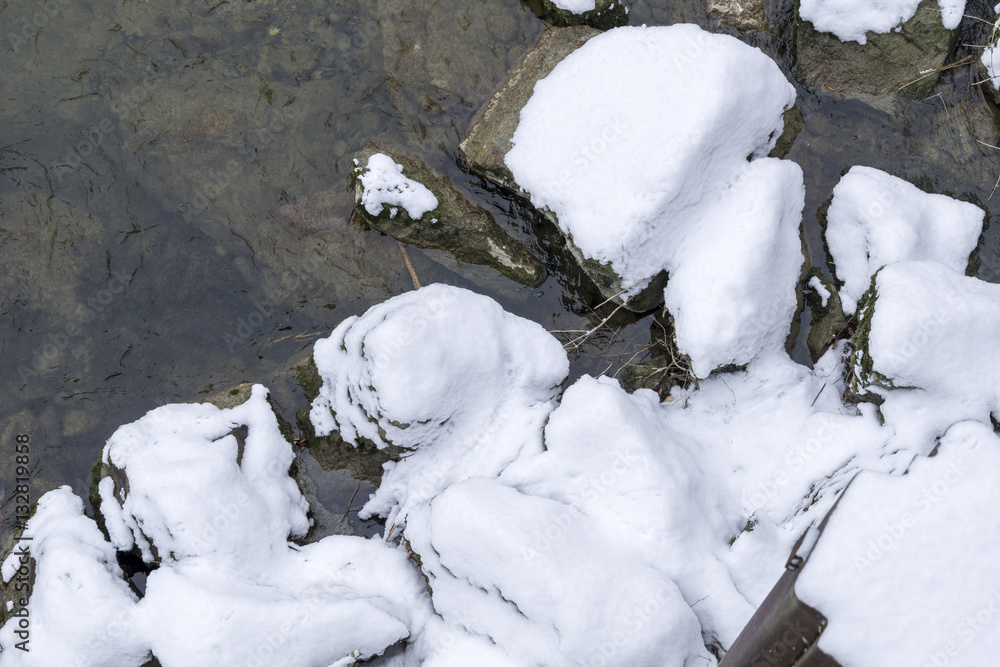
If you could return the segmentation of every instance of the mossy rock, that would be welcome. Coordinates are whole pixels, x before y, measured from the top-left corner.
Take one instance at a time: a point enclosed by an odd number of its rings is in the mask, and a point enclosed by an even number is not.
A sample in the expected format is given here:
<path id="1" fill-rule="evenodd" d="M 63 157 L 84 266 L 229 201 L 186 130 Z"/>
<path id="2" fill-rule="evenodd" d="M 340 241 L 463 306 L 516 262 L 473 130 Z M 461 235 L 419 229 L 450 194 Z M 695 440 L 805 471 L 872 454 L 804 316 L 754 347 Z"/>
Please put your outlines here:
<path id="1" fill-rule="evenodd" d="M 859 301 L 856 315 L 857 323 L 851 338 L 852 351 L 845 365 L 845 372 L 847 381 L 846 398 L 852 402 L 864 401 L 879 404 L 883 403 L 883 398 L 875 389 L 895 389 L 896 387 L 890 378 L 879 372 L 874 366 L 874 361 L 869 350 L 869 340 L 878 298 L 877 281 L 881 269 L 872 276 L 870 286 Z"/>
<path id="2" fill-rule="evenodd" d="M 448 179 L 407 157 L 369 144 L 357 155 L 354 173 L 355 195 L 355 208 L 374 228 L 400 241 L 422 248 L 434 248 L 446 250 L 461 262 L 489 266 L 511 279 L 530 287 L 536 287 L 544 281 L 546 274 L 545 266 L 527 247 L 507 234 L 487 211 L 474 205 L 458 192 Z M 403 176 L 422 184 L 430 190 L 438 201 L 438 207 L 426 213 L 418 220 L 412 220 L 404 208 L 381 206 L 378 214 L 373 215 L 361 204 L 364 190 L 361 178 L 371 156 L 379 153 L 384 154 L 403 167 Z"/>
<path id="3" fill-rule="evenodd" d="M 930 94 L 939 77 L 937 71 L 923 76 L 922 71 L 934 70 L 945 65 L 956 40 L 958 30 L 949 30 L 943 26 L 940 8 L 935 0 L 922 0 L 914 16 L 902 24 L 899 30 L 881 34 L 869 32 L 864 46 L 854 41 L 842 42 L 836 35 L 817 31 L 811 23 L 800 18 L 796 22 L 794 42 L 797 65 L 797 76 L 809 88 L 816 91 L 828 90 L 845 95 L 867 98 L 899 94 L 915 99 L 922 99 Z"/>
<path id="4" fill-rule="evenodd" d="M 595 0 L 595 9 L 579 13 L 575 13 L 569 10 L 560 8 L 553 0 L 525 0 L 528 6 L 538 17 L 552 25 L 562 27 L 584 25 L 601 30 L 606 30 L 625 25 L 628 21 L 628 11 L 623 0 Z"/>
<path id="5" fill-rule="evenodd" d="M 848 322 L 844 314 L 838 291 L 833 282 L 823 276 L 819 270 L 814 268 L 810 273 L 807 280 L 816 277 L 830 294 L 824 307 L 819 292 L 810 288 L 805 291 L 806 302 L 810 309 L 812 318 L 812 323 L 807 338 L 807 344 L 811 359 L 815 362 L 837 341 L 843 337 L 848 328 Z"/>

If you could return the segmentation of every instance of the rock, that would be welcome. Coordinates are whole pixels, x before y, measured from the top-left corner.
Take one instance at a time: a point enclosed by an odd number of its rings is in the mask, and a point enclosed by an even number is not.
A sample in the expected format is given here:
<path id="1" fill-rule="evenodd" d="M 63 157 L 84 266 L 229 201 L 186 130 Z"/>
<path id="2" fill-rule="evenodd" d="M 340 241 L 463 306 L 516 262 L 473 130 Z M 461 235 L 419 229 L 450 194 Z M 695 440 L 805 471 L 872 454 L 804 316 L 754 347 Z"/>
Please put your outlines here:
<path id="1" fill-rule="evenodd" d="M 520 110 L 530 99 L 536 83 L 547 76 L 561 60 L 600 32 L 592 28 L 583 26 L 566 28 L 551 28 L 541 35 L 537 43 L 512 72 L 506 81 L 476 117 L 467 136 L 459 146 L 459 151 L 471 170 L 508 189 L 520 191 L 504 161 L 505 156 L 512 146 L 511 139 L 518 125 Z M 620 293 L 620 279 L 611 267 L 588 258 L 567 238 L 567 247 L 580 266 L 605 297 L 614 297 Z M 657 306 L 662 299 L 662 291 L 666 281 L 666 273 L 661 273 L 640 293 L 629 300 L 627 307 L 635 312 L 644 312 Z M 547 218 L 555 224 L 551 213 L 543 211 Z"/>
<path id="2" fill-rule="evenodd" d="M 768 157 L 783 158 L 787 155 L 798 136 L 804 128 L 804 120 L 801 112 L 796 105 L 783 112 L 783 130 L 774 147 L 768 155 Z"/>
<path id="3" fill-rule="evenodd" d="M 942 26 L 941 12 L 935 0 L 922 0 L 914 16 L 902 24 L 899 30 L 883 34 L 868 32 L 865 46 L 853 41 L 843 42 L 834 34 L 819 32 L 807 21 L 798 18 L 795 31 L 795 50 L 797 62 L 797 76 L 808 87 L 814 90 L 828 89 L 844 95 L 866 98 L 897 94 L 920 99 L 929 94 L 937 81 L 938 74 L 921 75 L 922 71 L 932 70 L 944 66 L 955 42 L 957 32 Z"/>
<path id="4" fill-rule="evenodd" d="M 504 161 L 505 154 L 512 148 L 511 140 L 518 125 L 520 111 L 531 97 L 535 84 L 549 74 L 561 60 L 600 32 L 590 27 L 574 27 L 570 28 L 552 28 L 541 34 L 535 45 L 512 71 L 508 78 L 476 116 L 466 137 L 459 146 L 459 152 L 471 170 L 509 189 L 518 189 L 512 176 Z"/>
<path id="5" fill-rule="evenodd" d="M 771 27 L 767 19 L 763 0 L 708 0 L 708 12 L 717 16 L 722 23 L 738 30 L 750 32 L 760 32 L 769 31 Z"/>
<path id="6" fill-rule="evenodd" d="M 542 19 L 556 26 L 566 26 L 587 25 L 602 30 L 606 30 L 626 24 L 628 19 L 628 10 L 622 0 L 595 0 L 595 9 L 579 13 L 560 8 L 553 0 L 528 0 L 526 4 Z"/>
<path id="7" fill-rule="evenodd" d="M 460 261 L 490 266 L 511 279 L 531 287 L 539 286 L 546 277 L 545 267 L 527 248 L 504 232 L 488 212 L 474 205 L 462 196 L 447 178 L 412 160 L 396 153 L 386 153 L 370 143 L 357 157 L 354 175 L 356 209 L 374 228 L 399 240 L 421 248 L 440 248 L 448 251 Z M 417 220 L 412 219 L 405 208 L 381 205 L 378 215 L 373 215 L 362 203 L 365 190 L 361 178 L 372 155 L 387 154 L 396 163 L 403 166 L 403 175 L 427 187 L 437 200 L 437 207 L 425 213 Z"/>
<path id="8" fill-rule="evenodd" d="M 356 447 L 344 441 L 337 431 L 325 436 L 317 436 L 310 420 L 309 415 L 311 407 L 307 406 L 298 413 L 296 420 L 310 453 L 325 470 L 346 470 L 354 477 L 378 486 L 383 475 L 383 464 L 390 461 L 398 461 L 404 452 L 403 448 L 391 446 L 381 449 L 376 448 L 373 444 L 362 442 Z M 306 398 L 310 404 L 319 394 L 322 381 L 312 355 L 295 366 L 296 376 Z"/>
<path id="9" fill-rule="evenodd" d="M 807 338 L 807 344 L 811 358 L 815 362 L 840 338 L 847 329 L 848 324 L 843 312 L 842 306 L 837 289 L 831 281 L 821 274 L 818 269 L 813 269 L 810 273 L 810 285 L 814 285 L 813 279 L 819 281 L 821 287 L 828 292 L 825 305 L 820 292 L 816 287 L 807 288 L 805 295 L 806 302 L 810 309 L 812 318 L 812 323 Z"/>

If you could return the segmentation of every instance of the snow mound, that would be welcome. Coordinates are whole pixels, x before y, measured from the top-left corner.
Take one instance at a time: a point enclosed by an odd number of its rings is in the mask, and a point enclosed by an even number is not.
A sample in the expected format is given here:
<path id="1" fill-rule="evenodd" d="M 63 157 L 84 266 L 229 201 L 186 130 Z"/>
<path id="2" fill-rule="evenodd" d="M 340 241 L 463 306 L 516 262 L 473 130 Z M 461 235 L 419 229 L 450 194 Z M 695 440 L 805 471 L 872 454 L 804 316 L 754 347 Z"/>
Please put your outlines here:
<path id="1" fill-rule="evenodd" d="M 114 548 L 106 542 L 95 522 L 84 515 L 82 502 L 67 485 L 42 495 L 23 535 L 32 539 L 19 544 L 28 547 L 34 562 L 34 582 L 29 603 L 25 605 L 18 601 L 13 611 L 15 615 L 0 630 L 0 664 L 4 667 L 66 665 L 113 667 L 143 664 L 150 656 L 143 634 L 129 627 L 134 616 L 137 597 L 130 590 L 117 563 Z M 21 563 L 22 554 L 16 545 L 15 550 L 3 561 L 3 581 L 10 582 L 23 565 L 22 577 L 28 572 L 28 559 Z M 28 627 L 19 638 L 19 612 L 26 607 Z M 26 653 L 15 646 L 25 640 Z"/>
<path id="2" fill-rule="evenodd" d="M 842 41 L 856 41 L 863 45 L 867 42 L 866 33 L 870 31 L 881 34 L 887 33 L 913 17 L 921 0 L 801 0 L 800 11 L 801 18 L 812 23 L 817 30 L 834 34 Z M 966 0 L 937 0 L 942 14 L 942 22 L 946 29 L 952 30 L 958 27 L 964 14 Z"/>
<path id="3" fill-rule="evenodd" d="M 403 175 L 403 166 L 394 162 L 388 155 L 377 153 L 369 158 L 363 172 L 359 177 L 363 187 L 362 204 L 368 213 L 377 217 L 386 205 L 390 207 L 390 213 L 395 218 L 395 207 L 403 207 L 412 220 L 420 220 L 424 214 L 438 208 L 438 202 L 435 196 L 426 186 Z"/>
<path id="4" fill-rule="evenodd" d="M 678 244 L 676 261 L 670 265 L 670 277 L 664 292 L 666 307 L 673 317 L 677 347 L 691 359 L 693 375 L 702 379 L 716 368 L 730 364 L 743 365 L 763 352 L 783 349 L 797 305 L 795 287 L 803 261 L 799 233 L 804 194 L 801 169 L 792 162 L 766 158 L 751 162 L 727 191 L 703 209 L 698 220 Z"/>
<path id="5" fill-rule="evenodd" d="M 540 428 L 552 407 L 551 402 L 568 371 L 568 359 L 560 344 L 539 325 L 507 313 L 492 299 L 447 285 L 431 285 L 393 298 L 341 323 L 327 339 L 316 342 L 313 356 L 323 383 L 309 415 L 318 435 L 326 435 L 336 430 L 349 443 L 371 442 L 381 449 L 390 444 L 412 450 L 435 446 L 435 455 L 389 463 L 382 484 L 366 512 L 384 514 L 415 489 L 413 502 L 433 496 L 450 484 L 475 474 L 497 475 L 525 446 L 540 447 Z M 409 492 L 397 480 L 408 477 Z M 402 521 L 404 517 L 393 514 L 390 522 Z"/>
<path id="6" fill-rule="evenodd" d="M 701 377 L 722 363 L 745 363 L 774 342 L 778 328 L 786 332 L 794 296 L 794 275 L 803 260 L 795 242 L 804 196 L 800 169 L 791 163 L 747 161 L 767 155 L 782 132 L 782 113 L 794 104 L 795 90 L 770 57 L 732 37 L 707 33 L 693 24 L 662 27 L 625 27 L 599 34 L 564 59 L 536 88 L 523 110 L 505 162 L 534 205 L 555 214 L 559 227 L 586 258 L 611 266 L 629 297 L 665 269 L 676 284 L 664 293 L 681 334 L 679 345 L 692 359 Z M 735 270 L 749 270 L 776 259 L 778 270 L 759 272 L 763 283 L 747 286 Z M 715 341 L 706 340 L 700 333 L 722 323 L 726 330 Z M 774 304 L 774 319 L 753 325 L 754 317 Z M 742 251 L 739 242 L 719 244 L 730 237 L 754 249 Z"/>
<path id="7" fill-rule="evenodd" d="M 881 267 L 893 262 L 908 260 L 934 260 L 964 274 L 971 253 L 977 246 L 985 214 L 980 207 L 942 195 L 926 193 L 906 181 L 869 167 L 855 166 L 842 178 L 833 191 L 833 199 L 828 211 L 826 238 L 836 269 L 837 276 L 844 284 L 840 294 L 845 313 L 853 314 L 861 295 L 868 289 L 872 275 Z"/>
<path id="8" fill-rule="evenodd" d="M 988 423 L 990 413 L 1000 414 L 1000 358 L 996 353 L 996 337 L 1000 327 L 1000 286 L 965 276 L 937 262 L 901 262 L 884 267 L 875 277 L 873 300 L 865 301 L 861 316 L 863 326 L 868 326 L 867 343 L 856 352 L 854 373 L 860 387 L 913 388 L 921 390 L 917 399 L 936 409 L 947 401 L 951 423 L 961 418 L 974 418 Z"/>
<path id="9" fill-rule="evenodd" d="M 899 667 L 930 664 L 963 667 L 993 663 L 1000 646 L 1000 635 L 995 628 L 1000 616 L 1000 567 L 991 555 L 1000 551 L 1000 515 L 994 510 L 1000 502 L 1000 492 L 995 482 L 1000 472 L 1000 439 L 984 424 L 964 421 L 949 428 L 933 458 L 918 457 L 903 476 L 861 473 L 845 492 L 796 583 L 796 593 L 803 602 L 820 610 L 830 623 L 819 639 L 819 647 L 843 665 L 858 667 Z"/>
<path id="10" fill-rule="evenodd" d="M 128 491 L 109 477 L 101 481 L 101 508 L 116 548 L 126 550 L 137 544 L 147 563 L 157 558 L 177 560 L 192 556 L 209 556 L 229 559 L 257 568 L 274 553 L 287 548 L 288 535 L 301 536 L 308 530 L 307 503 L 287 473 L 295 455 L 281 434 L 266 398 L 267 390 L 257 384 L 248 402 L 226 411 L 209 404 L 178 404 L 159 407 L 136 422 L 120 427 L 107 441 L 102 460 L 127 475 Z"/>

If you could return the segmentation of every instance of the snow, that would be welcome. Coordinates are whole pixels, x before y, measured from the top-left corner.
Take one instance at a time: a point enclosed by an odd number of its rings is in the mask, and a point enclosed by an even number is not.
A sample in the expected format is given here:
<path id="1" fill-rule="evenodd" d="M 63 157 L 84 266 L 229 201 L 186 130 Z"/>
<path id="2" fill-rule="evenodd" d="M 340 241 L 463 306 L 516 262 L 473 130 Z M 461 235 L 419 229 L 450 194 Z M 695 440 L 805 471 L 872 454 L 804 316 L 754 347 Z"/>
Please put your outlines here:
<path id="1" fill-rule="evenodd" d="M 669 280 L 664 292 L 666 307 L 674 319 L 676 341 L 679 349 L 691 358 L 693 375 L 703 379 L 715 368 L 729 364 L 745 364 L 763 352 L 783 349 L 797 304 L 795 288 L 803 260 L 798 229 L 805 200 L 801 168 L 789 161 L 765 158 L 751 162 L 733 184 L 712 204 L 705 207 L 677 248 L 677 260 L 671 264 Z"/>
<path id="2" fill-rule="evenodd" d="M 665 268 L 680 285 L 668 286 L 665 295 L 683 339 L 680 343 L 702 377 L 718 364 L 747 362 L 757 353 L 773 346 L 783 322 L 774 318 L 763 331 L 754 331 L 751 324 L 767 308 L 791 317 L 789 306 L 794 300 L 792 270 L 802 263 L 787 250 L 797 232 L 804 195 L 801 172 L 795 164 L 756 160 L 770 152 L 783 128 L 782 113 L 795 102 L 795 90 L 770 58 L 732 37 L 707 33 L 693 24 L 662 27 L 624 27 L 597 35 L 562 61 L 536 87 L 524 109 L 505 160 L 517 183 L 529 194 L 534 205 L 554 213 L 561 228 L 586 257 L 612 266 L 629 297 Z M 769 259 L 780 260 L 773 273 L 760 271 L 761 283 L 746 286 L 736 272 Z M 727 330 L 717 342 L 700 339 L 700 333 L 726 320 Z M 718 243 L 729 237 L 753 245 L 757 253 L 741 252 L 737 242 Z"/>
<path id="3" fill-rule="evenodd" d="M 985 69 L 988 77 L 992 85 L 995 89 L 1000 89 L 1000 46 L 994 40 L 992 45 L 984 48 L 980 57 L 980 61 Z M 993 8 L 994 15 L 1000 14 L 1000 3 Z M 991 35 L 996 35 L 997 25 L 995 22 Z"/>
<path id="4" fill-rule="evenodd" d="M 858 365 L 868 354 L 874 371 L 897 387 L 917 388 L 920 394 L 916 400 L 928 404 L 923 411 L 923 418 L 946 407 L 944 418 L 952 422 L 962 417 L 978 419 L 988 423 L 990 413 L 1000 414 L 1000 359 L 995 353 L 997 333 L 1000 329 L 1000 286 L 962 275 L 941 264 L 933 262 L 900 262 L 886 267 L 878 273 L 875 283 L 877 294 L 872 313 L 862 313 L 871 323 L 867 349 L 859 351 Z M 856 370 L 862 385 L 877 384 L 875 378 L 864 377 L 863 371 Z"/>
<path id="5" fill-rule="evenodd" d="M 834 33 L 841 41 L 856 41 L 863 45 L 867 42 L 866 32 L 887 33 L 904 23 L 915 15 L 920 0 L 801 0 L 800 9 L 801 18 L 812 23 L 818 31 Z M 957 28 L 964 14 L 966 0 L 938 0 L 944 27 L 950 30 Z"/>
<path id="6" fill-rule="evenodd" d="M 844 283 L 840 295 L 845 313 L 854 314 L 860 296 L 868 289 L 872 275 L 883 265 L 904 260 L 935 260 L 963 274 L 982 231 L 985 212 L 977 206 L 942 195 L 925 193 L 906 181 L 869 167 L 855 166 L 836 185 L 827 216 L 826 240 L 840 280 Z"/>
<path id="7" fill-rule="evenodd" d="M 409 458 L 389 466 L 369 511 L 384 512 L 397 502 L 405 511 L 390 514 L 390 524 L 405 521 L 406 498 L 423 499 L 434 496 L 448 485 L 475 474 L 495 475 L 526 447 L 541 447 L 539 430 L 552 407 L 551 401 L 568 371 L 568 361 L 560 344 L 539 325 L 506 313 L 494 300 L 457 287 L 431 285 L 396 297 L 340 324 L 328 339 L 316 342 L 313 357 L 324 382 L 309 414 L 318 436 L 337 431 L 350 444 L 368 441 L 383 449 L 390 444 L 409 449 L 435 448 L 433 456 Z M 400 476 L 411 479 L 410 489 L 396 483 Z"/>
<path id="8" fill-rule="evenodd" d="M 820 278 L 816 276 L 812 276 L 808 282 L 808 286 L 814 290 L 820 298 L 822 307 L 826 307 L 831 294 L 829 290 L 825 286 Z"/>
<path id="9" fill-rule="evenodd" d="M 403 166 L 395 162 L 386 154 L 376 153 L 371 156 L 359 178 L 363 188 L 361 203 L 367 212 L 374 216 L 379 215 L 386 204 L 392 207 L 403 207 L 412 220 L 420 220 L 425 213 L 432 211 L 438 207 L 438 200 L 426 186 L 403 175 Z M 398 209 L 391 208 L 391 217 L 395 218 Z"/>
<path id="10" fill-rule="evenodd" d="M 129 590 L 116 560 L 114 548 L 105 541 L 95 522 L 83 514 L 83 503 L 66 485 L 43 495 L 24 533 L 32 539 L 26 543 L 35 562 L 35 579 L 28 607 L 29 624 L 25 636 L 17 637 L 19 617 L 12 617 L 0 630 L 0 643 L 5 649 L 0 655 L 0 665 L 7 667 L 60 665 L 98 667 L 139 666 L 149 658 L 143 633 L 125 631 L 136 611 L 136 596 Z M 17 548 L 3 562 L 3 579 L 9 583 L 20 564 Z M 14 648 L 16 643 L 28 638 L 28 653 Z"/>
<path id="11" fill-rule="evenodd" d="M 796 593 L 803 602 L 821 610 L 830 622 L 819 641 L 820 648 L 846 667 L 907 667 L 926 664 L 964 666 L 992 664 L 1000 647 L 1000 567 L 992 556 L 1000 549 L 1000 516 L 995 511 L 1000 495 L 995 481 L 1000 471 L 1000 439 L 983 423 L 959 422 L 946 431 L 934 458 L 918 457 L 903 476 L 860 473 L 844 495 L 795 585 Z"/>
<path id="12" fill-rule="evenodd" d="M 21 652 L 11 649 L 13 621 L 0 630 L 0 665 L 139 665 L 153 652 L 165 667 L 229 664 L 324 667 L 339 661 L 373 657 L 422 628 L 430 612 L 424 582 L 400 550 L 381 541 L 336 535 L 301 547 L 288 543 L 288 535 L 306 532 L 306 505 L 288 471 L 293 455 L 267 402 L 267 390 L 257 384 L 248 402 L 226 411 L 210 405 L 167 405 L 116 431 L 105 446 L 104 459 L 128 478 L 127 489 L 101 482 L 101 507 L 116 545 L 106 542 L 94 523 L 82 515 L 82 502 L 65 487 L 42 497 L 29 526 L 38 563 L 36 582 L 30 603 L 32 618 L 32 662 L 20 662 Z M 115 549 L 125 549 L 136 543 L 146 559 L 160 562 L 146 577 L 145 595 L 139 600 L 129 591 L 115 560 Z M 14 566 L 8 558 L 5 574 Z"/>
<path id="13" fill-rule="evenodd" d="M 596 0 L 552 0 L 554 5 L 560 9 L 566 10 L 577 14 L 581 14 L 588 11 L 593 11 L 596 6 Z"/>

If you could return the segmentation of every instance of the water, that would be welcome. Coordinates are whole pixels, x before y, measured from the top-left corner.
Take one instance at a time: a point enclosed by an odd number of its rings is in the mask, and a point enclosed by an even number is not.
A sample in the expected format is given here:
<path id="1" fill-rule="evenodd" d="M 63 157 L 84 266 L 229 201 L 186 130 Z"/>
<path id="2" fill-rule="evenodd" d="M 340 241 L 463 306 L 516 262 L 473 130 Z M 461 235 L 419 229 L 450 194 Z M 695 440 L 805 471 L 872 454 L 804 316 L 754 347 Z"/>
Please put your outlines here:
<path id="1" fill-rule="evenodd" d="M 554 265 L 551 277 L 532 291 L 481 270 L 452 268 L 441 253 L 408 249 L 422 283 L 441 281 L 476 289 L 569 340 L 595 325 L 596 296 L 520 204 L 456 166 L 457 147 L 473 116 L 545 27 L 520 0 L 344 0 L 309 2 L 187 0 L 171 3 L 98 0 L 70 3 L 54 0 L 35 36 L 23 27 L 39 10 L 35 2 L 0 3 L 0 299 L 0 448 L 12 455 L 15 433 L 31 434 L 34 496 L 64 483 L 86 498 L 90 468 L 113 429 L 162 404 L 203 398 L 243 381 L 267 383 L 286 419 L 304 404 L 288 369 L 341 320 L 413 287 L 396 242 L 352 220 L 349 178 L 352 155 L 369 141 L 398 148 L 445 174 Z M 973 140 L 997 145 L 995 121 L 967 67 L 948 71 L 935 98 L 911 103 L 896 117 L 827 93 L 798 92 L 806 127 L 788 157 L 803 166 L 807 180 L 806 235 L 814 265 L 827 264 L 816 213 L 843 171 L 855 163 L 880 167 L 930 189 L 974 200 L 995 214 L 1000 197 L 988 198 L 1000 169 L 1000 153 Z M 573 353 L 572 375 L 614 373 L 649 344 L 650 321 L 620 313 Z M 726 32 L 698 0 L 631 2 L 630 23 L 652 25 L 688 21 Z M 984 234 L 979 277 L 1000 280 L 1000 244 L 994 227 Z M 357 483 L 331 474 L 320 494 L 333 511 L 343 512 Z M 750 39 L 791 72 L 787 31 Z M 13 489 L 12 457 L 0 464 L 0 484 Z M 977 43 L 982 28 L 967 20 L 960 42 Z M 779 24 L 791 14 L 790 1 L 768 5 Z M 7 530 L 12 518 L 9 502 L 2 510 Z M 968 8 L 985 16 L 985 2 Z"/>

